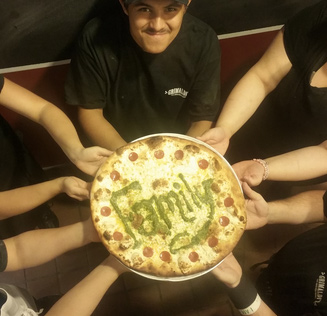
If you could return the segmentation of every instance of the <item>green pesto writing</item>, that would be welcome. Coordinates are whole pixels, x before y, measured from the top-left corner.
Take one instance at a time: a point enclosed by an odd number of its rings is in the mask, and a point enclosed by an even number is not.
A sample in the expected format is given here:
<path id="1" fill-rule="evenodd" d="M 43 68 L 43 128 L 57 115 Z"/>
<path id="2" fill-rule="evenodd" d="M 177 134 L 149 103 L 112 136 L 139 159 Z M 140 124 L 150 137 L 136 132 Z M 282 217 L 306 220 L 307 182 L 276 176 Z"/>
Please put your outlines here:
<path id="1" fill-rule="evenodd" d="M 133 200 L 143 188 L 137 180 L 120 190 L 113 192 L 110 202 L 124 225 L 126 231 L 135 241 L 134 248 L 138 247 L 140 243 L 134 232 L 144 236 L 148 236 L 160 234 L 165 235 L 170 235 L 175 223 L 170 219 L 178 216 L 185 222 L 192 226 L 196 219 L 196 212 L 203 207 L 207 210 L 207 219 L 203 225 L 192 232 L 192 237 L 187 231 L 181 232 L 177 232 L 175 236 L 171 236 L 170 251 L 173 253 L 180 249 L 185 249 L 191 247 L 200 240 L 206 238 L 211 221 L 214 215 L 215 203 L 212 194 L 211 187 L 213 179 L 204 180 L 201 184 L 201 190 L 195 187 L 192 189 L 182 174 L 179 174 L 180 183 L 176 182 L 172 185 L 174 189 L 162 195 L 154 195 L 148 199 L 142 199 L 138 201 Z M 126 209 L 126 197 L 130 202 L 129 197 L 134 201 Z M 137 217 L 137 224 L 134 222 Z"/>

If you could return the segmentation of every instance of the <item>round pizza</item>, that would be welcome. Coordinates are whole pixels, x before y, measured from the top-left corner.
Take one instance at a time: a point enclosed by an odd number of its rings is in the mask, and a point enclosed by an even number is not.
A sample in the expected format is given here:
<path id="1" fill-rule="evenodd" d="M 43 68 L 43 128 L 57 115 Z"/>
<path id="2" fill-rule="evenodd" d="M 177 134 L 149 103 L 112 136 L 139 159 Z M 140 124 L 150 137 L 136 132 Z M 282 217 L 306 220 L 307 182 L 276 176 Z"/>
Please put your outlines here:
<path id="1" fill-rule="evenodd" d="M 99 169 L 93 183 L 91 193 L 91 211 L 94 224 L 102 241 L 110 253 L 131 269 L 144 274 L 163 277 L 187 276 L 209 270 L 223 260 L 234 248 L 244 232 L 246 223 L 245 200 L 237 178 L 226 160 L 209 146 L 193 138 L 171 134 L 160 134 L 143 138 L 122 147 L 113 153 Z"/>

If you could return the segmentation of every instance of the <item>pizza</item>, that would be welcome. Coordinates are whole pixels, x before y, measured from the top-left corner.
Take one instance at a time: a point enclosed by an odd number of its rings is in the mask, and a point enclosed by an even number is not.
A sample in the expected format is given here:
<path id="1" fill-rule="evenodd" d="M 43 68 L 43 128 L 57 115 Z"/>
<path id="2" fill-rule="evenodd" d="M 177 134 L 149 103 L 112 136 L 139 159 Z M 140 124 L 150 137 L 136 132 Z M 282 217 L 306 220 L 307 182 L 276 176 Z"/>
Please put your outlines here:
<path id="1" fill-rule="evenodd" d="M 140 139 L 116 150 L 105 162 L 98 171 L 92 185 L 90 201 L 93 222 L 103 243 L 110 253 L 131 269 L 149 275 L 164 277 L 172 277 L 192 275 L 214 267 L 231 252 L 243 234 L 246 223 L 245 200 L 237 178 L 227 161 L 209 146 L 195 139 L 174 135 L 159 134 Z"/>

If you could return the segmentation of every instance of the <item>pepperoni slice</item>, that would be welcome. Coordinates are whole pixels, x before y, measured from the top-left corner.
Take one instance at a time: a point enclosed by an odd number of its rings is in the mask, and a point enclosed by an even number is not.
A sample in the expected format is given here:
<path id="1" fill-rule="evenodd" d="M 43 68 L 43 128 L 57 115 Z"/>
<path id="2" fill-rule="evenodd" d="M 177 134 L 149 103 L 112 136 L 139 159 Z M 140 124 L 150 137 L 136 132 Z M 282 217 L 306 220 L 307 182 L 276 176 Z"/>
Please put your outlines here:
<path id="1" fill-rule="evenodd" d="M 192 252 L 189 254 L 189 258 L 191 262 L 195 262 L 198 261 L 199 257 L 198 253 L 196 252 Z"/>
<path id="2" fill-rule="evenodd" d="M 234 201 L 232 197 L 227 197 L 224 201 L 224 205 L 227 207 L 229 207 L 233 205 L 234 203 Z"/>
<path id="3" fill-rule="evenodd" d="M 209 247 L 213 247 L 212 248 L 216 246 L 218 243 L 218 239 L 215 237 L 213 236 L 208 239 L 208 243 Z"/>
<path id="4" fill-rule="evenodd" d="M 146 257 L 152 257 L 153 255 L 153 249 L 150 247 L 145 247 L 143 250 L 143 255 Z"/>
<path id="5" fill-rule="evenodd" d="M 100 213 L 101 211 L 101 215 L 106 217 L 111 215 L 111 208 L 110 208 L 106 206 L 104 206 L 103 208 L 102 206 Z"/>
<path id="6" fill-rule="evenodd" d="M 138 159 L 138 154 L 135 152 L 131 152 L 128 157 L 130 161 L 134 162 L 135 161 Z"/>
<path id="7" fill-rule="evenodd" d="M 224 227 L 228 225 L 230 222 L 229 218 L 225 216 L 221 216 L 223 217 L 220 217 L 219 221 L 220 225 Z"/>
<path id="8" fill-rule="evenodd" d="M 116 241 L 121 241 L 123 238 L 123 234 L 119 232 L 117 232 L 117 231 L 113 233 L 113 239 Z"/>
<path id="9" fill-rule="evenodd" d="M 120 173 L 117 171 L 115 170 L 110 173 L 110 178 L 114 181 L 116 181 L 120 179 Z"/>
<path id="10" fill-rule="evenodd" d="M 203 159 L 199 161 L 198 164 L 201 169 L 207 169 L 209 165 L 209 162 L 207 160 Z"/>
<path id="11" fill-rule="evenodd" d="M 171 256 L 169 252 L 168 251 L 164 251 L 160 253 L 160 259 L 165 262 L 169 262 L 171 258 Z"/>
<path id="12" fill-rule="evenodd" d="M 177 160 L 182 160 L 184 156 L 184 152 L 181 150 L 177 150 L 174 155 Z"/>
<path id="13" fill-rule="evenodd" d="M 162 159 L 164 156 L 164 151 L 162 150 L 158 150 L 154 152 L 154 156 L 158 159 Z"/>

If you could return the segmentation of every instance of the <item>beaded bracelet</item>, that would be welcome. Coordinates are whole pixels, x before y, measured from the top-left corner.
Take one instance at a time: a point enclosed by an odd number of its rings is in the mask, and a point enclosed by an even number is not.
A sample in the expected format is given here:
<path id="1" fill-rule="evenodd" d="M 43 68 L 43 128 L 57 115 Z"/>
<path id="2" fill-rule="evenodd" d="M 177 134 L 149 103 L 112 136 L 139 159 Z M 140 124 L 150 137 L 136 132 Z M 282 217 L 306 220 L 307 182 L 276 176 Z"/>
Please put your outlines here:
<path id="1" fill-rule="evenodd" d="M 267 179 L 269 175 L 269 168 L 268 164 L 265 160 L 261 159 L 254 159 L 252 160 L 262 165 L 264 169 L 264 172 L 262 180 L 263 181 Z"/>

